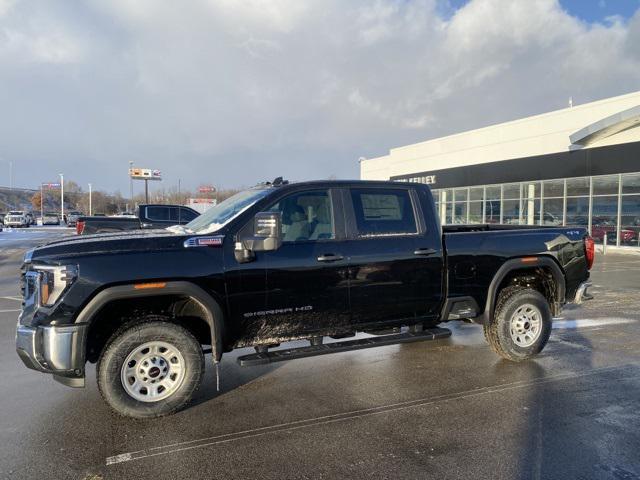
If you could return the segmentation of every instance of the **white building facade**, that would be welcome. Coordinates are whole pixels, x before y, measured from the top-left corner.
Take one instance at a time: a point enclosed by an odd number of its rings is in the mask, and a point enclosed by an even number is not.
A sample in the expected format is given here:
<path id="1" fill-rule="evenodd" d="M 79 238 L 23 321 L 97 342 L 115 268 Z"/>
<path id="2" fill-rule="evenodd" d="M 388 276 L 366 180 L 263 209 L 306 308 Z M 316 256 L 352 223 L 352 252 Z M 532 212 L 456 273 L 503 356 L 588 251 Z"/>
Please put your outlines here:
<path id="1" fill-rule="evenodd" d="M 619 245 L 640 246 L 640 91 L 620 96 L 393 149 L 386 156 L 361 160 L 361 179 L 406 181 L 430 184 L 443 224 L 488 223 L 541 225 L 577 225 L 587 227 L 596 241 Z"/>

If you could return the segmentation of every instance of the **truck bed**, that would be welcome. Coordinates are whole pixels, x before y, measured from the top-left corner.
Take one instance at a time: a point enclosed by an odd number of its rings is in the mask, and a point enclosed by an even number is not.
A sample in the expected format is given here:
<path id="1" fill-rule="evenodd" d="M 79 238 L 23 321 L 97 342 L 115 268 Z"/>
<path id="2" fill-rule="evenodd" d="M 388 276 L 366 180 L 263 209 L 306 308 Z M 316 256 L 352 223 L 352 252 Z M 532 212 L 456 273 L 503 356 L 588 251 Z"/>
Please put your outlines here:
<path id="1" fill-rule="evenodd" d="M 566 281 L 565 290 L 566 299 L 572 299 L 584 278 L 588 278 L 583 239 L 587 232 L 581 227 L 565 227 L 545 226 L 476 224 L 478 225 L 461 225 L 443 226 L 443 243 L 446 261 L 447 277 L 446 287 L 449 297 L 472 296 L 481 308 L 487 300 L 488 286 L 505 263 L 511 260 L 526 262 L 527 257 L 542 256 L 551 260 L 561 269 Z"/>

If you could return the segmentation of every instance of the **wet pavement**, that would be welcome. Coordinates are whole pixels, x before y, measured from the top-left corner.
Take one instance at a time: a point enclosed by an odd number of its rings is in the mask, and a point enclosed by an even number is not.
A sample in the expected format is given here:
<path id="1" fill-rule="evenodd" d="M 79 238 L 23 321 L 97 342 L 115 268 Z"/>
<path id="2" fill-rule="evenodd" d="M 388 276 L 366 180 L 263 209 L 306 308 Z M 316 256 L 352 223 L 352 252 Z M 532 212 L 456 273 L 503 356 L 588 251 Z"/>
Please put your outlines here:
<path id="1" fill-rule="evenodd" d="M 103 403 L 95 385 L 95 367 L 89 366 L 86 389 L 70 389 L 23 367 L 14 350 L 15 322 L 19 308 L 17 270 L 23 249 L 42 240 L 33 232 L 17 240 L 0 240 L 0 372 L 5 384 L 0 395 L 0 478 L 94 479 L 215 478 L 307 479 L 326 478 L 511 478 L 640 479 L 640 259 L 640 255 L 611 253 L 598 257 L 593 272 L 595 301 L 567 310 L 555 323 L 549 346 L 533 361 L 515 364 L 500 360 L 486 346 L 479 326 L 451 323 L 443 325 L 454 330 L 450 339 L 348 352 L 259 367 L 241 368 L 234 358 L 251 351 L 246 348 L 223 357 L 220 393 L 216 389 L 210 361 L 203 387 L 190 409 L 160 420 L 138 421 L 118 417 Z M 49 238 L 63 233 L 51 231 Z"/>

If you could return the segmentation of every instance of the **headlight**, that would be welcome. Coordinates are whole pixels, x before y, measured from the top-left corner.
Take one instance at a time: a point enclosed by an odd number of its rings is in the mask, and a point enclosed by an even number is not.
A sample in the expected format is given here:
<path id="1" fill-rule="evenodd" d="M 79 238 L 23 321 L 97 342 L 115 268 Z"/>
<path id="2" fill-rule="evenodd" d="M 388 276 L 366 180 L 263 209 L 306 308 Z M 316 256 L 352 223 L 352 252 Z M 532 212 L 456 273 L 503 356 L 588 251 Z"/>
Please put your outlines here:
<path id="1" fill-rule="evenodd" d="M 66 288 L 74 281 L 77 276 L 77 267 L 68 265 L 66 266 L 37 266 L 33 269 L 38 273 L 38 298 L 40 306 L 50 306 L 54 305 Z"/>

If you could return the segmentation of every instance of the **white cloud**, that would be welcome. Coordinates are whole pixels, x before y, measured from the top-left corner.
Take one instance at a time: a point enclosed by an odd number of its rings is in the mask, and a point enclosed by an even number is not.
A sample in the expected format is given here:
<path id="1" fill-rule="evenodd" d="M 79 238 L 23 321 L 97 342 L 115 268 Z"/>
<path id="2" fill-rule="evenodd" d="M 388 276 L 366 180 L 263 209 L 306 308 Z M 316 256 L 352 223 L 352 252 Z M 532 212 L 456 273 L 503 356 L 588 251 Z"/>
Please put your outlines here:
<path id="1" fill-rule="evenodd" d="M 440 0 L 397 1 L 282 0 L 161 2 L 151 0 L 74 3 L 40 1 L 18 2 L 0 1 L 0 105 L 0 147 L 3 158 L 13 160 L 18 183 L 33 185 L 62 171 L 70 178 L 110 188 L 128 189 L 124 173 L 129 160 L 163 170 L 165 178 L 193 185 L 205 181 L 230 185 L 246 184 L 281 174 L 295 179 L 337 176 L 357 177 L 357 157 L 384 154 L 390 147 L 563 107 L 571 95 L 577 103 L 640 89 L 640 14 L 627 21 L 616 19 L 592 25 L 570 16 L 555 0 L 474 0 L 453 12 Z"/>

